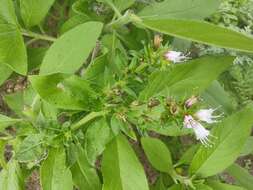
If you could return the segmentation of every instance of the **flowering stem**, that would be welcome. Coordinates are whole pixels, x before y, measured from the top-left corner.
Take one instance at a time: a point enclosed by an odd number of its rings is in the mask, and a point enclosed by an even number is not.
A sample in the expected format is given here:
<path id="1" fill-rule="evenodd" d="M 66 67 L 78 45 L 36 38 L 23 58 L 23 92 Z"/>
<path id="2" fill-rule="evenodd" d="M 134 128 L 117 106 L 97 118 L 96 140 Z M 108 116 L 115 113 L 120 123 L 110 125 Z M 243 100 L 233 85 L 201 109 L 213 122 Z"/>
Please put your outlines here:
<path id="1" fill-rule="evenodd" d="M 21 30 L 22 34 L 22 35 L 36 39 L 38 39 L 52 42 L 56 41 L 56 38 L 46 35 L 36 33 L 23 29 Z"/>
<path id="2" fill-rule="evenodd" d="M 71 126 L 71 130 L 74 131 L 79 129 L 84 125 L 90 121 L 98 117 L 100 117 L 105 115 L 109 112 L 105 111 L 102 111 L 98 112 L 92 112 L 87 115 L 82 119 L 75 124 Z"/>
<path id="3" fill-rule="evenodd" d="M 184 176 L 182 176 L 178 174 L 173 170 L 174 171 L 169 172 L 169 174 L 172 178 L 175 183 L 176 184 L 180 183 L 181 184 L 185 184 L 187 186 L 191 187 L 192 189 L 196 189 L 195 188 L 192 182 L 192 179 Z"/>

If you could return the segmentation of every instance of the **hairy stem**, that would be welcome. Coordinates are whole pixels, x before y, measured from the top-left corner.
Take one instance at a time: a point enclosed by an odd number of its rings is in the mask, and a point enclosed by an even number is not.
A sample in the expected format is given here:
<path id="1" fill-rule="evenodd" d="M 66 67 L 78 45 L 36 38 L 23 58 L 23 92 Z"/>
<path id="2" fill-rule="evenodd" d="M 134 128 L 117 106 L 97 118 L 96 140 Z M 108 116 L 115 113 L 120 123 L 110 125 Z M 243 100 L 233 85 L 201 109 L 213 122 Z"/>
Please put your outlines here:
<path id="1" fill-rule="evenodd" d="M 56 41 L 56 38 L 46 35 L 40 34 L 25 30 L 26 29 L 22 29 L 22 31 L 21 29 L 22 35 L 36 39 L 48 41 L 52 42 Z"/>
<path id="2" fill-rule="evenodd" d="M 103 116 L 107 114 L 107 111 L 101 111 L 99 112 L 92 112 L 87 115 L 82 119 L 75 124 L 71 126 L 71 130 L 74 131 L 79 129 L 84 125 L 90 121 L 96 118 Z"/>

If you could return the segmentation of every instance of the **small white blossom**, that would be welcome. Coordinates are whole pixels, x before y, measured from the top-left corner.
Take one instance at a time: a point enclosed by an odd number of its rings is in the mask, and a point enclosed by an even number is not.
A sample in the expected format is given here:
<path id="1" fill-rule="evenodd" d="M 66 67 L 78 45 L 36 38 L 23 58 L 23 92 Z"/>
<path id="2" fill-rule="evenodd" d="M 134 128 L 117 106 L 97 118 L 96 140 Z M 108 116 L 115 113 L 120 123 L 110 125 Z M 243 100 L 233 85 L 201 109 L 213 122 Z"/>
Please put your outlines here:
<path id="1" fill-rule="evenodd" d="M 209 130 L 205 129 L 200 123 L 195 120 L 194 119 L 191 115 L 185 115 L 184 120 L 184 127 L 189 129 L 193 129 L 194 132 L 197 140 L 198 140 L 205 146 L 210 146 L 211 142 L 208 138 L 210 134 Z"/>
<path id="2" fill-rule="evenodd" d="M 197 113 L 196 111 L 195 117 L 196 115 L 196 118 L 209 124 L 211 124 L 217 122 L 217 120 L 216 119 L 222 116 L 220 115 L 216 115 L 216 116 L 212 114 L 214 113 L 216 109 L 200 109 Z"/>
<path id="3" fill-rule="evenodd" d="M 62 83 L 58 83 L 57 86 L 58 89 L 64 90 L 65 88 L 63 84 Z"/>
<path id="4" fill-rule="evenodd" d="M 167 51 L 169 52 L 165 53 L 165 58 L 169 61 L 173 61 L 171 62 L 178 63 L 184 61 L 188 59 L 189 58 L 182 53 L 183 52 L 173 51 Z"/>

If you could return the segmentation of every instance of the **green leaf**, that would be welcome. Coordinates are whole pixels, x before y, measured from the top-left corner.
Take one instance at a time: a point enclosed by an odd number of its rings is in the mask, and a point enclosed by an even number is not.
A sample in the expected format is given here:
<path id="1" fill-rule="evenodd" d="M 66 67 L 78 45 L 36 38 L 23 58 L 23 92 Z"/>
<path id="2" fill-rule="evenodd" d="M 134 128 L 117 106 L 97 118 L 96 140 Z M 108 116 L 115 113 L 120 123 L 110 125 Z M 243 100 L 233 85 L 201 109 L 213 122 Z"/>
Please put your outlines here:
<path id="1" fill-rule="evenodd" d="M 218 8 L 220 4 L 220 0 L 178 0 L 174 1 L 172 0 L 168 0 L 166 1 L 153 3 L 147 6 L 137 14 L 142 18 L 155 19 L 175 18 L 182 19 L 203 19 L 209 16 L 215 12 Z"/>
<path id="2" fill-rule="evenodd" d="M 208 105 L 215 108 L 220 107 L 220 110 L 225 113 L 228 114 L 230 114 L 234 112 L 235 111 L 235 107 L 232 102 L 233 102 L 231 97 L 229 95 L 220 84 L 218 81 L 214 81 L 209 87 L 206 91 L 203 92 L 201 96 Z"/>
<path id="3" fill-rule="evenodd" d="M 253 186 L 253 176 L 245 169 L 236 164 L 231 165 L 229 168 L 226 169 L 226 170 L 229 174 L 230 175 L 235 179 L 236 179 L 236 182 L 241 186 L 247 189 L 247 190 L 251 190 Z"/>
<path id="4" fill-rule="evenodd" d="M 38 69 L 40 66 L 47 50 L 49 49 L 44 47 L 40 47 L 38 48 L 29 48 L 27 49 L 28 63 L 28 70 L 31 71 L 35 69 Z"/>
<path id="5" fill-rule="evenodd" d="M 39 134 L 32 134 L 28 136 L 22 141 L 20 146 L 17 151 L 16 155 L 16 159 L 20 162 L 28 162 L 37 161 L 41 159 L 43 155 L 44 151 L 44 150 L 42 147 L 43 139 L 43 135 Z"/>
<path id="6" fill-rule="evenodd" d="M 18 163 L 13 160 L 11 160 L 8 164 L 6 169 L 3 169 L 0 173 L 0 184 L 1 190 L 23 190 L 23 186 L 21 172 Z"/>
<path id="7" fill-rule="evenodd" d="M 43 190 L 73 190 L 72 180 L 72 176 L 70 170 L 66 167 L 65 162 L 66 158 L 65 151 L 63 147 L 61 147 L 57 149 L 51 149 L 47 158 L 42 164 L 41 168 L 40 169 L 40 175 L 41 183 Z"/>
<path id="8" fill-rule="evenodd" d="M 81 78 L 74 75 L 69 77 L 68 75 L 62 74 L 52 74 L 54 75 L 41 76 L 37 75 L 31 76 L 29 78 L 32 85 L 34 89 L 35 89 L 42 99 L 55 106 L 58 108 L 74 110 L 88 110 L 93 107 L 96 107 L 97 103 L 97 97 L 94 91 L 90 87 L 88 82 Z"/>
<path id="9" fill-rule="evenodd" d="M 83 78 L 89 81 L 95 88 L 99 88 L 99 89 L 103 88 L 106 84 L 106 71 L 108 68 L 107 63 L 108 65 L 107 56 L 107 50 L 104 54 L 96 58 L 88 67 L 85 71 Z"/>
<path id="10" fill-rule="evenodd" d="M 50 8 L 53 4 L 55 0 L 20 0 L 20 8 L 21 16 L 24 22 L 27 27 L 31 27 L 37 25 L 41 24 L 40 23 L 44 18 L 47 14 Z"/>
<path id="11" fill-rule="evenodd" d="M 207 184 L 215 190 L 246 190 L 242 187 L 236 186 L 235 185 L 231 185 L 223 183 L 221 183 L 217 181 L 212 180 L 208 180 L 207 183 Z"/>
<path id="12" fill-rule="evenodd" d="M 175 124 L 168 123 L 163 125 L 160 124 L 156 125 L 155 125 L 151 123 L 152 124 L 147 124 L 147 129 L 151 131 L 154 131 L 159 134 L 167 136 L 181 136 L 186 135 L 192 133 L 192 130 L 185 128 L 183 128 Z"/>
<path id="13" fill-rule="evenodd" d="M 214 80 L 233 63 L 233 58 L 229 56 L 207 56 L 201 58 L 189 61 L 183 64 L 176 65 L 172 70 L 166 70 L 155 72 L 150 76 L 148 85 L 145 88 L 140 95 L 140 100 L 147 100 L 151 97 L 163 91 L 163 92 L 172 96 L 179 97 L 184 97 L 187 95 L 197 94 L 201 92 L 207 88 L 211 83 Z"/>
<path id="14" fill-rule="evenodd" d="M 167 189 L 164 183 L 163 182 L 163 178 L 160 176 L 156 181 L 154 185 L 152 185 L 151 190 L 167 190 Z"/>
<path id="15" fill-rule="evenodd" d="M 12 71 L 7 65 L 1 64 L 0 65 L 0 87 L 5 81 L 5 80 L 9 78 L 12 73 Z"/>
<path id="16" fill-rule="evenodd" d="M 176 165 L 179 166 L 179 165 L 188 164 L 188 166 L 191 162 L 195 154 L 196 153 L 199 146 L 198 145 L 194 145 L 192 146 L 187 150 L 186 151 L 181 157 L 177 163 Z"/>
<path id="17" fill-rule="evenodd" d="M 117 8 L 121 11 L 122 11 L 132 6 L 135 2 L 135 0 L 127 0 L 129 1 L 121 0 L 113 0 L 114 3 Z"/>
<path id="18" fill-rule="evenodd" d="M 8 117 L 4 115 L 0 114 L 0 132 L 2 132 L 5 128 L 18 122 L 20 122 L 23 120 L 21 119 L 16 119 Z"/>
<path id="19" fill-rule="evenodd" d="M 73 177 L 73 180 L 76 186 L 81 190 L 101 190 L 101 184 L 98 176 L 94 167 L 93 169 L 92 167 L 89 163 L 86 155 L 84 150 L 79 145 L 75 147 L 77 156 L 76 154 L 77 159 L 75 164 L 73 165 L 71 169 Z"/>
<path id="20" fill-rule="evenodd" d="M 249 154 L 253 154 L 253 136 L 250 136 L 247 140 L 245 144 L 243 149 L 242 149 L 240 157 L 241 156 L 245 156 Z"/>
<path id="21" fill-rule="evenodd" d="M 128 1 L 122 0 L 98 0 L 96 1 L 106 3 L 110 5 L 113 4 L 116 8 L 117 6 L 117 8 L 120 12 L 128 8 L 134 4 L 135 2 L 135 0 L 126 0 Z"/>
<path id="22" fill-rule="evenodd" d="M 177 184 L 173 185 L 173 186 L 168 188 L 168 190 L 184 190 L 185 188 L 180 184 Z"/>
<path id="23" fill-rule="evenodd" d="M 5 148 L 7 143 L 8 142 L 0 139 L 0 167 L 2 168 L 6 168 L 6 164 L 5 153 Z"/>
<path id="24" fill-rule="evenodd" d="M 148 184 L 143 168 L 140 163 L 133 150 L 129 144 L 127 140 L 123 135 L 119 135 L 109 144 L 104 152 L 103 156 L 102 167 L 102 171 L 104 182 L 103 190 L 147 190 L 149 189 Z"/>
<path id="25" fill-rule="evenodd" d="M 45 74 L 62 73 L 73 74 L 78 70 L 88 57 L 92 49 L 95 47 L 96 41 L 100 34 L 103 26 L 101 22 L 86 22 L 88 23 L 81 24 L 69 31 L 65 33 L 58 39 L 54 43 L 49 49 L 46 54 L 42 63 L 41 67 L 40 74 L 47 75 Z"/>
<path id="26" fill-rule="evenodd" d="M 91 20 L 88 16 L 84 15 L 75 15 L 73 16 L 66 21 L 61 27 L 60 32 L 62 34 L 66 32 L 79 25 L 80 24 L 82 24 Z"/>
<path id="27" fill-rule="evenodd" d="M 222 171 L 234 162 L 239 155 L 246 141 L 246 140 L 250 133 L 253 121 L 253 110 L 251 106 L 249 106 L 227 118 L 222 122 L 214 126 L 212 132 L 210 133 L 218 139 L 213 139 L 214 145 L 209 148 L 202 146 L 198 151 L 194 157 L 192 163 L 190 167 L 190 173 L 195 174 L 202 177 L 206 177 L 214 175 Z"/>
<path id="28" fill-rule="evenodd" d="M 4 100 L 7 104 L 10 109 L 15 112 L 18 116 L 23 117 L 23 114 L 26 109 L 26 108 L 31 107 L 31 106 L 36 95 L 36 92 L 30 87 L 23 91 L 19 91 L 15 93 L 5 95 L 4 98 Z"/>
<path id="29" fill-rule="evenodd" d="M 170 152 L 166 145 L 160 140 L 155 138 L 146 137 L 141 139 L 141 143 L 146 155 L 152 166 L 156 169 L 161 172 L 170 173 L 173 169 L 173 165 Z"/>
<path id="30" fill-rule="evenodd" d="M 85 134 L 85 140 L 84 145 L 87 157 L 89 161 L 92 165 L 95 165 L 96 160 L 99 155 L 103 152 L 107 143 L 109 142 L 110 138 L 110 129 L 105 118 L 98 119 L 100 120 L 95 121 L 91 124 L 90 125 Z"/>
<path id="31" fill-rule="evenodd" d="M 20 74 L 25 75 L 27 71 L 27 58 L 26 51 L 22 36 L 18 25 L 12 0 L 0 0 L 0 55 L 0 64 L 2 64 L 6 65 L 14 71 Z"/>
<path id="32" fill-rule="evenodd" d="M 135 133 L 132 127 L 129 123 L 126 122 L 128 121 L 124 121 L 115 114 L 114 114 L 111 119 L 111 123 L 110 121 L 112 131 L 116 137 L 120 132 L 121 131 L 130 138 L 135 141 L 137 140 L 136 134 Z"/>
<path id="33" fill-rule="evenodd" d="M 252 38 L 235 31 L 234 31 L 202 21 L 190 20 L 165 19 L 164 19 L 158 20 L 143 20 L 143 25 L 155 31 L 159 32 L 180 38 L 209 45 L 212 45 L 225 48 L 248 52 L 253 52 L 253 40 Z"/>
<path id="34" fill-rule="evenodd" d="M 196 189 L 197 190 L 214 190 L 212 188 L 204 184 L 197 184 L 199 185 L 195 185 Z M 220 189 L 219 188 L 219 190 L 220 190 Z"/>

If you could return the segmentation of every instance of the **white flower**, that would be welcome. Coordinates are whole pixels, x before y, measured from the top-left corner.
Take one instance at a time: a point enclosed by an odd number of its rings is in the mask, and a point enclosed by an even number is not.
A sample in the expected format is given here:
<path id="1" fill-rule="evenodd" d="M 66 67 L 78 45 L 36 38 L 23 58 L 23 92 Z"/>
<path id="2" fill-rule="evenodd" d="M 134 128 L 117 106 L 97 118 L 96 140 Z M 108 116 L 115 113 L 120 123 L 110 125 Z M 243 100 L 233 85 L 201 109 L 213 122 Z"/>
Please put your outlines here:
<path id="1" fill-rule="evenodd" d="M 210 134 L 209 130 L 205 129 L 200 123 L 195 120 L 194 119 L 191 115 L 185 115 L 184 120 L 184 127 L 189 129 L 193 129 L 194 132 L 197 140 L 198 140 L 205 146 L 212 146 L 209 144 L 213 144 L 212 143 L 208 138 Z"/>
<path id="2" fill-rule="evenodd" d="M 188 59 L 189 58 L 182 53 L 183 52 L 173 51 L 167 51 L 169 52 L 165 53 L 165 57 L 168 61 L 172 61 L 172 62 L 176 63 L 184 61 Z"/>
<path id="3" fill-rule="evenodd" d="M 196 112 L 195 116 L 200 120 L 205 122 L 209 124 L 217 122 L 218 121 L 214 119 L 221 117 L 221 115 L 216 115 L 218 116 L 213 115 L 213 114 L 216 109 L 201 109 L 197 112 Z"/>

